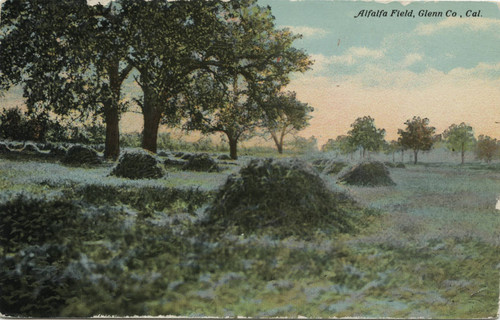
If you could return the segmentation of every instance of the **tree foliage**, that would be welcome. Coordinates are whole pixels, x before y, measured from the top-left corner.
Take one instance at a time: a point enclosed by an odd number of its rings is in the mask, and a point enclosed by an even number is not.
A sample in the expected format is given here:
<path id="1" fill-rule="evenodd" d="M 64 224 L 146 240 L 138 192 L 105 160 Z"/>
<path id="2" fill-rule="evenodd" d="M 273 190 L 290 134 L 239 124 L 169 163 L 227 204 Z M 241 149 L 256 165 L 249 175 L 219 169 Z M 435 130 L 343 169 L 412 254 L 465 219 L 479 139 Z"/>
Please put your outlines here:
<path id="1" fill-rule="evenodd" d="M 298 131 L 309 125 L 309 121 L 311 118 L 310 113 L 314 111 L 314 109 L 306 103 L 300 102 L 296 97 L 296 92 L 284 92 L 271 97 L 265 101 L 263 106 L 264 112 L 262 119 L 263 121 L 263 125 L 269 132 L 276 145 L 278 151 L 281 155 L 283 151 L 284 138 L 287 134 Z"/>
<path id="2" fill-rule="evenodd" d="M 475 141 L 473 129 L 472 127 L 462 122 L 460 125 L 452 124 L 449 128 L 444 131 L 443 136 L 446 142 L 449 149 L 453 151 L 460 151 L 461 155 L 461 164 L 465 164 L 464 163 L 465 152 L 472 149 L 474 145 Z"/>
<path id="3" fill-rule="evenodd" d="M 35 1 L 9 0 L 2 7 L 2 17 L 1 28 L 6 31 L 1 35 L 0 62 L 1 77 L 0 82 L 2 89 L 7 89 L 13 85 L 21 83 L 28 108 L 54 112 L 60 115 L 66 115 L 76 110 L 83 115 L 96 114 L 103 116 L 106 124 L 106 145 L 105 156 L 115 158 L 119 155 L 119 115 L 123 109 L 121 101 L 121 85 L 132 69 L 123 59 L 128 48 L 125 44 L 123 34 L 123 25 L 116 5 L 113 1 L 105 8 L 101 5 L 91 7 L 84 1 L 75 0 L 62 2 L 34 0 Z"/>
<path id="4" fill-rule="evenodd" d="M 399 136 L 398 141 L 404 149 L 412 149 L 414 153 L 414 162 L 416 165 L 419 151 L 427 151 L 431 149 L 434 142 L 433 137 L 435 131 L 434 127 L 429 126 L 429 118 L 422 118 L 415 116 L 410 121 L 410 119 L 405 122 L 406 130 L 398 129 Z"/>
<path id="5" fill-rule="evenodd" d="M 378 151 L 382 147 L 384 143 L 385 129 L 377 129 L 374 123 L 374 119 L 369 116 L 364 116 L 364 117 L 356 119 L 354 123 L 351 124 L 351 129 L 348 133 L 351 142 L 354 147 L 358 148 L 362 148 L 363 158 L 365 157 L 365 151 Z"/>
<path id="6" fill-rule="evenodd" d="M 187 91 L 183 93 L 188 112 L 185 127 L 190 130 L 200 130 L 205 133 L 222 132 L 227 136 L 230 148 L 230 157 L 237 159 L 237 143 L 242 139 L 250 137 L 256 128 L 262 124 L 262 117 L 265 113 L 266 101 L 288 83 L 290 72 L 304 72 L 311 63 L 305 53 L 292 47 L 292 42 L 299 37 L 292 35 L 288 29 L 280 30 L 274 27 L 274 18 L 269 9 L 257 6 L 256 1 L 232 1 L 225 14 L 221 46 L 211 58 L 200 61 L 202 68 L 191 74 L 191 81 Z M 276 118 L 278 113 L 273 113 Z"/>
<path id="7" fill-rule="evenodd" d="M 475 152 L 478 159 L 486 161 L 489 164 L 496 154 L 497 155 L 500 148 L 497 139 L 492 138 L 484 135 L 479 135 L 477 142 Z"/>

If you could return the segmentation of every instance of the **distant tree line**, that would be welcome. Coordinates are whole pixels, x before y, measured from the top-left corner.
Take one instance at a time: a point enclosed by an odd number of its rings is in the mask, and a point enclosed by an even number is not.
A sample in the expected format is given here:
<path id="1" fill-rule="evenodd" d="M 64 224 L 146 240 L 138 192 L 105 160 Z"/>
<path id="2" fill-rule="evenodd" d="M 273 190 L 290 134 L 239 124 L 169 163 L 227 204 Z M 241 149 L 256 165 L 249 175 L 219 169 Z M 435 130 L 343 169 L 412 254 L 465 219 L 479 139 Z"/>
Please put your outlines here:
<path id="1" fill-rule="evenodd" d="M 250 137 L 258 128 L 268 130 L 281 153 L 284 136 L 307 125 L 312 108 L 296 99 L 295 93 L 284 93 L 291 72 L 305 72 L 312 63 L 306 53 L 293 47 L 293 42 L 300 37 L 285 29 L 276 28 L 270 8 L 258 6 L 256 0 L 215 1 L 117 0 L 105 5 L 88 5 L 86 1 L 7 0 L 2 5 L 0 48 L 0 92 L 21 84 L 29 114 L 55 114 L 64 117 L 74 113 L 97 115 L 105 124 L 105 157 L 116 158 L 120 151 L 119 119 L 132 102 L 124 99 L 122 88 L 125 80 L 133 78 L 143 94 L 135 102 L 141 111 L 144 123 L 141 146 L 156 153 L 159 124 L 210 133 L 219 132 L 227 136 L 231 158 L 236 158 L 238 141 Z"/>
<path id="2" fill-rule="evenodd" d="M 475 138 L 473 128 L 465 123 L 453 124 L 441 134 L 436 134 L 434 127 L 430 126 L 430 122 L 428 118 L 413 117 L 405 122 L 406 129 L 398 129 L 398 139 L 388 142 L 384 140 L 385 130 L 376 127 L 373 118 L 367 116 L 356 119 L 351 125 L 351 130 L 345 135 L 341 135 L 334 139 L 330 139 L 321 147 L 322 151 L 335 151 L 344 155 L 348 155 L 352 158 L 356 151 L 360 151 L 360 158 L 365 158 L 368 152 L 376 152 L 383 151 L 388 154 L 392 154 L 393 162 L 395 162 L 395 153 L 400 151 L 402 159 L 406 150 L 412 151 L 414 164 L 418 163 L 418 156 L 421 151 L 429 151 L 437 142 L 441 142 L 445 144 L 450 151 L 459 153 L 461 157 L 461 164 L 465 163 L 465 153 L 468 151 L 474 151 L 477 159 L 490 163 L 500 152 L 500 141 L 485 135 L 479 135 L 477 139 Z"/>

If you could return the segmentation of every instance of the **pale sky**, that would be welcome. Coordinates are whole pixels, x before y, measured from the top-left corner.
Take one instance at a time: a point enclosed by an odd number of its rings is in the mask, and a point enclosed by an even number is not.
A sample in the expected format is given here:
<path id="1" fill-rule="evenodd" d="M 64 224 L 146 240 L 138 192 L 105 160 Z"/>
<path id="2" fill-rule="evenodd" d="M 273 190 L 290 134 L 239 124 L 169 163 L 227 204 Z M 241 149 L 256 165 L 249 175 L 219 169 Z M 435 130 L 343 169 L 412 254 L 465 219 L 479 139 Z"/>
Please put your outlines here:
<path id="1" fill-rule="evenodd" d="M 296 42 L 294 46 L 304 49 L 315 62 L 311 70 L 303 74 L 293 76 L 293 80 L 287 89 L 296 91 L 299 99 L 310 104 L 315 109 L 310 126 L 299 134 L 304 137 L 317 136 L 320 145 L 330 139 L 347 132 L 351 123 L 358 117 L 369 115 L 373 117 L 377 126 L 387 129 L 387 140 L 396 138 L 398 128 L 403 128 L 406 120 L 415 116 L 428 117 L 439 134 L 453 123 L 465 122 L 474 127 L 476 135 L 486 134 L 500 139 L 500 116 L 500 12 L 498 2 L 415 2 L 403 5 L 394 1 L 386 4 L 361 1 L 317 1 L 259 0 L 260 5 L 270 5 L 278 27 L 286 27 L 303 35 L 303 39 Z M 413 10 L 414 17 L 354 17 L 362 10 L 386 10 L 389 16 L 393 10 Z M 141 131 L 142 121 L 140 115 L 128 115 L 123 118 L 121 125 L 123 131 Z M 10 106 L 23 104 L 18 94 L 8 92 L 5 97 L 0 99 L 0 106 Z M 420 9 L 435 12 L 455 12 L 457 17 L 419 17 Z M 123 90 L 126 95 L 132 92 L 133 84 L 128 84 Z M 479 17 L 466 17 L 467 10 L 476 13 Z M 102 3 L 109 2 L 105 0 L 89 0 Z"/>
<path id="2" fill-rule="evenodd" d="M 315 61 L 313 69 L 295 78 L 288 88 L 297 91 L 298 98 L 311 104 L 315 109 L 310 127 L 302 132 L 303 136 L 315 135 L 321 143 L 347 132 L 351 123 L 358 117 L 369 115 L 375 119 L 375 124 L 386 129 L 388 139 L 396 138 L 398 128 L 403 128 L 406 120 L 415 116 L 428 117 L 439 134 L 453 123 L 466 122 L 474 127 L 476 134 L 486 134 L 500 138 L 500 115 L 500 13 L 498 3 L 486 2 L 416 2 L 404 5 L 394 2 L 386 4 L 369 2 L 317 1 L 273 1 L 259 1 L 271 6 L 278 25 L 287 27 L 303 35 L 303 39 L 296 43 L 297 47 L 305 49 Z M 354 17 L 362 10 L 387 10 L 388 17 Z M 413 10 L 414 17 L 390 17 L 392 10 Z M 419 17 L 420 10 L 443 12 L 443 17 Z M 465 17 L 468 10 L 477 13 L 478 17 Z M 456 17 L 445 17 L 447 10 L 456 13 Z"/>

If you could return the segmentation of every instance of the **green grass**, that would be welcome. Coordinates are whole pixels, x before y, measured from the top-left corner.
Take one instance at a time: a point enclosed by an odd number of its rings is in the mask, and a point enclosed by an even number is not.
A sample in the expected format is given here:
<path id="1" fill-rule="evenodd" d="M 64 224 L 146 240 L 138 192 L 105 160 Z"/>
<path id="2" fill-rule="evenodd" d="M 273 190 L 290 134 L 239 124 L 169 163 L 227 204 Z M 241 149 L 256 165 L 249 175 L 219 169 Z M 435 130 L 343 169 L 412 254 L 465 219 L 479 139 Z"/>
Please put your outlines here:
<path id="1" fill-rule="evenodd" d="M 0 200 L 4 200 L 21 191 L 49 197 L 62 197 L 78 206 L 88 219 L 84 225 L 89 230 L 67 240 L 78 254 L 68 258 L 74 268 L 86 265 L 92 274 L 78 279 L 78 285 L 56 288 L 67 300 L 54 316 L 86 316 L 97 314 L 134 315 L 234 316 L 383 317 L 481 318 L 495 316 L 498 310 L 500 255 L 500 212 L 494 209 L 496 198 L 500 193 L 500 173 L 495 166 L 435 164 L 429 165 L 408 165 L 406 169 L 389 169 L 396 186 L 371 188 L 367 187 L 335 186 L 335 177 L 325 176 L 327 184 L 346 190 L 363 205 L 377 209 L 378 214 L 369 217 L 360 233 L 352 235 L 327 236 L 319 231 L 306 240 L 294 236 L 278 240 L 267 235 L 245 234 L 228 234 L 217 239 L 208 238 L 197 222 L 203 218 L 203 207 L 211 201 L 211 193 L 224 183 L 227 176 L 239 170 L 237 165 L 217 173 L 189 172 L 172 169 L 162 179 L 133 181 L 109 176 L 113 163 L 87 168 L 76 168 L 45 161 L 25 161 L 0 159 Z M 186 196 L 188 190 L 195 190 L 191 198 Z M 8 254 L 16 259 L 25 259 L 13 253 Z"/>

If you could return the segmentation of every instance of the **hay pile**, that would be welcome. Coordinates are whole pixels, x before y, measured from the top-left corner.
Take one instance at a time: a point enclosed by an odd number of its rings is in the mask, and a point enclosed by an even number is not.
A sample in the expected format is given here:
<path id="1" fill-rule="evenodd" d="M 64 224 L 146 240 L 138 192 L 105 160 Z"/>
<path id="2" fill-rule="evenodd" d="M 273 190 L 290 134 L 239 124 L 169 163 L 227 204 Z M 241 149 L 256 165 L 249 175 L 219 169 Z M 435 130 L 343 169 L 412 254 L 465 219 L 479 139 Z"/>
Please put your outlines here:
<path id="1" fill-rule="evenodd" d="M 61 146 L 55 145 L 50 145 L 50 150 L 49 155 L 55 157 L 63 157 L 66 155 L 67 151 L 67 149 Z"/>
<path id="2" fill-rule="evenodd" d="M 219 160 L 232 160 L 230 156 L 226 154 L 221 154 L 223 155 L 220 155 L 216 158 Z"/>
<path id="3" fill-rule="evenodd" d="M 187 162 L 183 160 L 179 160 L 174 158 L 167 157 L 164 161 L 163 163 L 165 167 L 182 168 Z"/>
<path id="4" fill-rule="evenodd" d="M 80 145 L 74 145 L 69 148 L 66 153 L 62 161 L 64 164 L 80 166 L 85 165 L 91 165 L 100 164 L 101 161 L 96 151 L 88 147 Z"/>
<path id="5" fill-rule="evenodd" d="M 338 161 L 331 161 L 329 162 L 328 162 L 324 169 L 322 173 L 325 174 L 335 175 L 341 172 L 342 170 L 343 169 L 348 166 L 348 164 L 344 162 Z"/>
<path id="6" fill-rule="evenodd" d="M 238 233 L 268 233 L 278 237 L 284 237 L 293 235 L 310 236 L 317 230 L 321 230 L 327 233 L 346 232 L 354 231 L 356 222 L 364 211 L 350 198 L 345 194 L 331 191 L 317 172 L 307 163 L 297 159 L 290 160 L 256 159 L 240 170 L 239 175 L 231 175 L 219 191 L 213 203 L 207 210 L 207 217 L 205 224 L 211 230 L 222 232 L 229 230 Z"/>
<path id="7" fill-rule="evenodd" d="M 40 149 L 35 145 L 31 143 L 26 143 L 21 151 L 24 153 L 29 153 L 33 154 L 33 153 L 37 154 L 40 153 Z"/>
<path id="8" fill-rule="evenodd" d="M 155 179 L 163 177 L 165 175 L 165 171 L 161 166 L 161 161 L 151 153 L 144 150 L 141 151 L 127 152 L 120 157 L 119 162 L 109 175 L 131 179 Z"/>
<path id="9" fill-rule="evenodd" d="M 193 155 L 187 159 L 187 161 L 182 168 L 183 170 L 200 171 L 209 172 L 220 171 L 216 161 L 207 154 L 203 153 L 201 154 L 197 154 Z"/>
<path id="10" fill-rule="evenodd" d="M 338 181 L 339 183 L 343 183 L 351 185 L 364 186 L 390 186 L 395 185 L 389 174 L 389 170 L 385 167 L 383 163 L 376 161 L 369 161 L 367 162 L 363 162 L 355 166 L 350 170 L 341 176 Z"/>
<path id="11" fill-rule="evenodd" d="M 0 143 L 0 154 L 10 153 L 11 151 L 7 145 L 8 144 L 2 143 Z"/>

